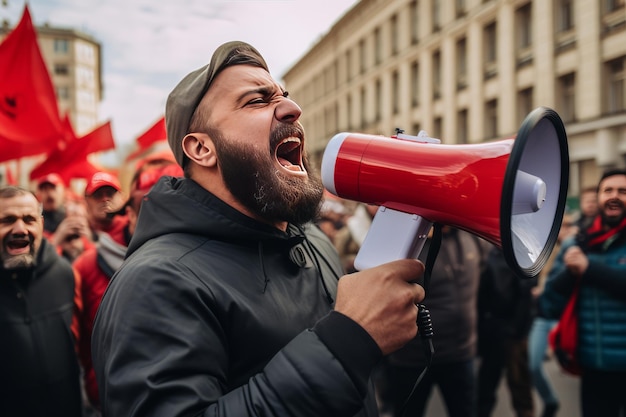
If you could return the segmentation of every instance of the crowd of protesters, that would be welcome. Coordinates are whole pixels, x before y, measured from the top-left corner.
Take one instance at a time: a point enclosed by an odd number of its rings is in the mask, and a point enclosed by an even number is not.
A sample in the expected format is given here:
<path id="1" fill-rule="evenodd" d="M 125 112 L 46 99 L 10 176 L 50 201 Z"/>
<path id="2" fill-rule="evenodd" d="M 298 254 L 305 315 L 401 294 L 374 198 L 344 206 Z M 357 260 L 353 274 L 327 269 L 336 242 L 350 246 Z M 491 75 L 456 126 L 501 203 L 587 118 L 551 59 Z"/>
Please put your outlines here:
<path id="1" fill-rule="evenodd" d="M 89 180 L 82 196 L 70 190 L 57 174 L 49 174 L 37 180 L 32 190 L 9 186 L 2 187 L 0 193 L 0 215 L 3 241 L 1 290 L 4 334 L 16 343 L 4 345 L 0 397 L 0 415 L 39 415 L 88 416 L 99 416 L 100 402 L 91 356 L 91 335 L 98 306 L 112 276 L 122 263 L 136 224 L 140 206 L 145 195 L 161 176 L 184 176 L 180 167 L 168 153 L 142 161 L 137 167 L 126 193 L 115 175 L 101 171 Z M 486 278 L 480 280 L 470 273 L 467 265 L 456 268 L 450 260 L 440 259 L 429 300 L 435 323 L 441 323 L 436 341 L 440 355 L 414 398 L 421 398 L 419 405 L 412 403 L 410 416 L 423 415 L 432 384 L 444 375 L 450 382 L 439 382 L 449 415 L 492 415 L 500 370 L 487 386 L 481 371 L 490 362 L 507 371 L 513 409 L 518 416 L 556 416 L 559 409 L 558 392 L 552 387 L 544 369 L 546 359 L 551 355 L 547 333 L 556 323 L 558 315 L 549 316 L 535 304 L 542 293 L 546 278 L 563 241 L 574 238 L 582 227 L 590 227 L 600 212 L 595 200 L 595 189 L 585 189 L 584 201 L 586 224 L 576 212 L 566 211 L 558 243 L 535 288 L 530 292 L 531 280 L 515 290 L 507 289 L 505 293 L 489 293 L 521 282 L 505 277 L 506 266 L 494 249 L 486 250 L 485 242 L 479 245 L 479 259 L 458 245 L 442 254 L 483 260 L 470 269 Z M 326 194 L 316 223 L 335 245 L 347 270 L 353 270 L 353 261 L 377 209 Z M 394 412 L 407 397 L 413 379 L 426 366 L 417 340 L 413 349 L 409 347 L 384 359 L 376 376 L 380 415 L 401 415 Z M 512 319 L 524 317 L 523 325 L 512 320 L 506 333 L 493 327 L 498 311 L 510 311 Z M 438 311 L 437 293 L 458 298 L 455 302 L 442 302 L 443 312 Z M 471 321 L 440 321 L 454 310 Z M 451 364 L 463 362 L 467 375 L 455 377 Z M 500 259 L 498 269 L 490 270 L 486 255 Z M 454 281 L 464 277 L 465 295 L 454 289 Z M 458 336 L 461 328 L 474 328 L 464 343 Z M 532 388 L 537 390 L 543 404 L 533 404 Z M 468 308 L 450 309 L 468 302 Z M 24 323 L 10 326 L 17 318 Z M 442 272 L 451 270 L 449 278 Z M 529 342 L 530 322 L 533 328 Z M 490 398 L 487 404 L 480 398 Z M 413 350 L 417 356 L 407 355 Z"/>
<path id="2" fill-rule="evenodd" d="M 528 362 L 528 339 L 536 303 L 543 319 L 557 320 L 575 284 L 584 296 L 578 306 L 581 319 L 581 408 L 583 417 L 623 415 L 626 406 L 620 383 L 626 375 L 626 170 L 604 172 L 596 190 L 596 212 L 578 224 L 581 233 L 563 239 L 540 292 L 510 273 L 500 251 L 466 232 L 445 227 L 439 258 L 426 291 L 420 282 L 428 259 L 396 261 L 363 271 L 355 270 L 354 259 L 378 208 L 344 201 L 326 194 L 307 162 L 299 108 L 271 76 L 263 58 L 251 45 L 234 41 L 218 47 L 210 63 L 186 76 L 167 99 L 168 138 L 173 153 L 168 157 L 148 158 L 137 166 L 127 192 L 115 175 L 99 171 L 89 179 L 80 198 L 54 172 L 39 179 L 32 190 L 15 186 L 0 187 L 0 335 L 0 416 L 168 415 L 271 415 L 422 416 L 434 385 L 441 388 L 449 416 L 492 416 L 501 374 L 506 371 L 515 415 L 529 417 L 537 414 L 532 394 L 536 363 Z M 428 355 L 415 324 L 423 301 L 432 308 L 434 358 Z M 558 398 L 540 393 L 544 402 L 542 417 L 553 417 L 559 410 Z M 430 235 L 425 251 L 435 245 Z"/>
<path id="3" fill-rule="evenodd" d="M 0 187 L 0 237 L 3 241 L 0 271 L 0 331 L 4 341 L 0 346 L 0 416 L 97 416 L 101 414 L 91 357 L 91 334 L 98 305 L 112 275 L 123 261 L 144 196 L 161 176 L 183 176 L 170 151 L 150 155 L 138 163 L 127 193 L 125 193 L 118 177 L 110 172 L 97 172 L 87 181 L 83 195 L 75 192 L 54 172 L 36 180 L 32 189 L 12 185 Z"/>

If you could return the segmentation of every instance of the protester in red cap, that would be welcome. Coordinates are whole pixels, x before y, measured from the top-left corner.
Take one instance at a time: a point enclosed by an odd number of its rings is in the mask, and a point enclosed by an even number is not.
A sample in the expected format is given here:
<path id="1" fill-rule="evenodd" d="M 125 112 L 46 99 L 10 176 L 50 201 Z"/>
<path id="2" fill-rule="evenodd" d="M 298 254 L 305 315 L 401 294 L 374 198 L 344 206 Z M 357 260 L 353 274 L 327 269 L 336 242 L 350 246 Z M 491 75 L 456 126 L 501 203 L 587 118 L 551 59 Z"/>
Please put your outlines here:
<path id="1" fill-rule="evenodd" d="M 36 195 L 38 199 L 42 204 L 44 221 L 44 237 L 50 239 L 61 222 L 65 219 L 66 215 L 64 206 L 65 202 L 65 184 L 59 175 L 55 173 L 51 173 L 41 177 L 37 181 L 37 186 Z"/>
<path id="2" fill-rule="evenodd" d="M 183 176 L 182 170 L 173 160 L 152 160 L 140 165 L 131 181 L 130 196 L 126 203 L 118 213 L 124 213 L 124 217 L 116 216 L 125 219 L 124 223 L 123 234 L 126 237 L 124 243 L 115 241 L 105 233 L 101 234 L 96 248 L 86 251 L 75 260 L 74 266 L 82 278 L 83 313 L 80 318 L 80 331 L 82 336 L 79 347 L 79 355 L 83 369 L 86 393 L 91 404 L 96 408 L 100 407 L 97 384 L 91 358 L 91 336 L 93 328 L 93 322 L 102 297 L 112 276 L 122 263 L 126 253 L 127 246 L 134 231 L 139 210 L 144 196 L 157 181 L 163 176 Z M 99 185 L 106 182 L 113 183 L 109 178 L 100 177 L 91 181 L 89 190 L 97 194 Z"/>
<path id="3" fill-rule="evenodd" d="M 118 213 L 124 202 L 121 185 L 117 177 L 107 172 L 96 172 L 87 183 L 85 190 L 85 198 L 87 210 L 88 220 L 96 241 L 100 240 L 101 232 L 105 232 L 116 242 L 125 246 L 126 238 L 124 235 L 124 231 L 127 221 L 125 216 Z"/>

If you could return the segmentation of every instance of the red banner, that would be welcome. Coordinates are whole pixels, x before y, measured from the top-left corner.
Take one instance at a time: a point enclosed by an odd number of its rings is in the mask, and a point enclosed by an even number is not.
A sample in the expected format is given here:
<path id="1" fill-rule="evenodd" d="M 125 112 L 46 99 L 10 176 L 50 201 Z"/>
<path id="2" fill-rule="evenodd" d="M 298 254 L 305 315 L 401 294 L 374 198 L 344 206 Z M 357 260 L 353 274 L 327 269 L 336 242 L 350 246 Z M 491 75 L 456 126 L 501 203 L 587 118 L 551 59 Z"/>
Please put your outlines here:
<path id="1" fill-rule="evenodd" d="M 37 36 L 32 23 L 29 8 L 25 6 L 21 20 L 14 30 L 10 32 L 0 45 L 0 161 L 4 161 L 47 152 L 57 147 L 58 140 L 62 140 L 62 123 L 60 119 L 54 89 L 37 42 Z"/>
<path id="2" fill-rule="evenodd" d="M 152 145 L 157 142 L 167 140 L 166 126 L 164 117 L 162 117 L 147 130 L 138 137 L 136 138 L 136 142 L 139 148 L 126 157 L 126 162 L 134 159 L 143 153 Z"/>
<path id="3" fill-rule="evenodd" d="M 68 183 L 71 178 L 90 178 L 95 172 L 103 170 L 94 166 L 86 160 L 90 154 L 98 152 L 110 150 L 115 148 L 115 144 L 111 127 L 111 123 L 109 120 L 81 138 L 72 140 L 63 147 L 59 147 L 49 154 L 45 161 L 41 164 L 33 169 L 30 174 L 30 179 L 33 180 L 49 173 L 57 173 Z M 71 136 L 67 132 L 65 137 Z"/>

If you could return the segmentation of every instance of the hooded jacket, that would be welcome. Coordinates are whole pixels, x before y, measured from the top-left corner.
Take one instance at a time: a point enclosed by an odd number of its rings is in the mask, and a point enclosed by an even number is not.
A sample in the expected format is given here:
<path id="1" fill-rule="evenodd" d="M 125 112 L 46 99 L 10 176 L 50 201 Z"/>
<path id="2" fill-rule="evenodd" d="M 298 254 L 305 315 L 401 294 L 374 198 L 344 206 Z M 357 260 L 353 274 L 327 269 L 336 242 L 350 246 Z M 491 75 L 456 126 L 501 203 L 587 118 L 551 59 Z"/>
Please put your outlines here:
<path id="1" fill-rule="evenodd" d="M 2 338 L 0 345 L 0 416 L 25 417 L 49 416 L 54 417 L 77 417 L 82 416 L 78 361 L 75 352 L 75 340 L 71 328 L 75 305 L 75 275 L 69 263 L 58 255 L 53 246 L 44 238 L 37 257 L 37 264 L 35 268 L 19 270 L 6 270 L 0 265 L 0 334 Z"/>
<path id="2" fill-rule="evenodd" d="M 338 279 L 342 274 L 339 258 L 325 235 L 314 226 L 296 227 L 290 224 L 286 232 L 252 219 L 233 209 L 191 180 L 163 177 L 144 199 L 135 233 L 130 243 L 126 261 L 114 276 L 103 298 L 94 324 L 93 357 L 103 411 L 105 416 L 320 416 L 377 416 L 369 375 L 381 356 L 381 351 L 364 329 L 342 314 L 332 311 Z"/>

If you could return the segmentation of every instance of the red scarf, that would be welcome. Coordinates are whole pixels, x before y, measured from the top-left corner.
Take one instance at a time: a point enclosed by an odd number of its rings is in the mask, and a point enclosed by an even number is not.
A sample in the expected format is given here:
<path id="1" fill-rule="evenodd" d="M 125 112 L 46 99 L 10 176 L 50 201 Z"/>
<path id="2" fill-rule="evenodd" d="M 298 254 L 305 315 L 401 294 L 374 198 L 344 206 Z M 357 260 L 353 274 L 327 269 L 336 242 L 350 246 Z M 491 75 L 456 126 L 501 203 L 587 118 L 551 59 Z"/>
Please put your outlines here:
<path id="1" fill-rule="evenodd" d="M 623 218 L 619 225 L 608 230 L 607 231 L 603 230 L 602 216 L 597 216 L 594 220 L 593 224 L 585 231 L 585 235 L 583 239 L 585 246 L 588 250 L 603 250 L 602 245 L 613 236 L 620 234 L 626 230 L 626 217 Z"/>

